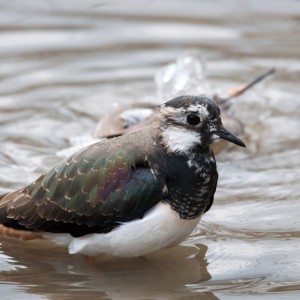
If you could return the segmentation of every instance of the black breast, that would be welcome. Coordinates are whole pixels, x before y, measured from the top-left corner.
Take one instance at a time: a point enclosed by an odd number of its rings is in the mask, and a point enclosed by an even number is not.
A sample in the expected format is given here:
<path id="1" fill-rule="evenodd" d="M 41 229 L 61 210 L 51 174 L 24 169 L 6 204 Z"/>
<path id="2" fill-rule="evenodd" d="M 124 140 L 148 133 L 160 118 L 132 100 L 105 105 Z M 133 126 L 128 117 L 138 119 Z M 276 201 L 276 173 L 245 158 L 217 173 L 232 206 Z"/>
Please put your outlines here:
<path id="1" fill-rule="evenodd" d="M 192 219 L 196 218 L 209 209 L 212 204 L 214 195 L 216 188 L 218 177 L 214 156 L 211 150 L 209 148 L 205 149 L 196 149 L 187 156 L 183 155 L 173 155 L 168 157 L 166 171 L 167 169 L 166 179 L 168 190 L 168 195 L 166 199 L 173 209 L 179 213 L 182 219 Z"/>

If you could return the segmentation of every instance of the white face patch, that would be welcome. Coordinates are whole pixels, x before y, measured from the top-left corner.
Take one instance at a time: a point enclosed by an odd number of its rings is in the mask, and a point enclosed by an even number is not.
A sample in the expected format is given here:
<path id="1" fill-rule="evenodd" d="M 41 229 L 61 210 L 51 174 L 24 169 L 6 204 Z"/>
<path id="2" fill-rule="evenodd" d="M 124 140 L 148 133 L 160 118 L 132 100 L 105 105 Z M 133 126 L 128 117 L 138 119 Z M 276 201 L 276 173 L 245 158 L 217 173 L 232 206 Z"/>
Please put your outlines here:
<path id="1" fill-rule="evenodd" d="M 201 138 L 200 134 L 194 131 L 188 130 L 184 128 L 180 127 L 171 126 L 162 131 L 162 136 L 164 143 L 170 152 L 172 152 L 187 153 L 194 146 L 201 143 Z"/>
<path id="2" fill-rule="evenodd" d="M 145 120 L 150 117 L 153 113 L 153 110 L 149 108 L 137 108 L 133 109 L 130 109 L 123 112 L 120 116 L 123 121 L 124 121 L 126 126 L 129 127 L 130 127 Z"/>

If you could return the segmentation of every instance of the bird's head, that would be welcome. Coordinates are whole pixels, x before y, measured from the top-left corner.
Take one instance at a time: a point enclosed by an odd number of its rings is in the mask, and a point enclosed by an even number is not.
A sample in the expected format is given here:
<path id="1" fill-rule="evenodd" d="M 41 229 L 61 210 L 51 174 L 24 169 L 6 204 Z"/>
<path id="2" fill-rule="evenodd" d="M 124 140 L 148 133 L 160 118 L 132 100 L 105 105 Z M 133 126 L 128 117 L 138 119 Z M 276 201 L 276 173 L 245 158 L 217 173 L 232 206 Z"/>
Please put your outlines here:
<path id="1" fill-rule="evenodd" d="M 161 137 L 163 143 L 170 152 L 187 153 L 196 146 L 207 147 L 213 142 L 220 139 L 223 139 L 245 148 L 244 142 L 234 135 L 223 126 L 220 116 L 220 110 L 217 104 L 212 100 L 208 98 L 199 96 L 181 96 L 173 99 L 158 107 L 158 119 Z"/>

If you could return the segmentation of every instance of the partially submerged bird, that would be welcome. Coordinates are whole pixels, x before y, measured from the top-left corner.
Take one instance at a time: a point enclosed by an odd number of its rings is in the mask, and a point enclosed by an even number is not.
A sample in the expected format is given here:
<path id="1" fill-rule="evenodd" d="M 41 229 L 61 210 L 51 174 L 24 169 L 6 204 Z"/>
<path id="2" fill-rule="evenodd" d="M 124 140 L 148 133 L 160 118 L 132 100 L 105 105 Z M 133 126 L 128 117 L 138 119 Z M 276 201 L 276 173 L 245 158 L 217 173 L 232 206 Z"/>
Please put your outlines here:
<path id="1" fill-rule="evenodd" d="M 152 124 L 155 120 L 155 116 L 157 104 L 142 102 L 131 103 L 132 104 L 123 105 L 100 119 L 94 132 L 93 136 L 100 139 L 103 138 L 109 138 L 118 136 L 129 133 L 135 132 L 146 128 Z M 243 126 L 241 122 L 231 115 L 229 115 L 224 109 L 222 112 L 222 120 L 226 127 L 230 129 L 233 133 L 239 134 L 243 132 Z"/>
<path id="2" fill-rule="evenodd" d="M 122 135 L 128 133 L 130 133 L 144 129 L 151 125 L 151 123 L 155 121 L 156 104 L 141 102 L 139 103 L 132 103 L 127 105 L 123 105 L 105 116 L 99 121 L 93 135 L 96 138 L 109 138 Z M 247 83 L 243 84 L 231 89 L 222 96 L 220 95 L 214 95 L 213 100 L 217 102 L 222 111 L 222 120 L 224 125 L 233 133 L 238 135 L 243 133 L 244 127 L 240 121 L 228 111 L 231 105 L 230 100 L 242 94 L 255 85 L 274 73 L 276 69 L 271 69 L 256 77 Z M 217 143 L 212 146 L 215 155 L 223 149 L 226 144 L 224 143 Z"/>
<path id="3" fill-rule="evenodd" d="M 134 257 L 179 244 L 193 231 L 204 213 L 208 211 L 213 203 L 218 177 L 214 155 L 209 146 L 216 140 L 223 139 L 245 148 L 245 144 L 222 125 L 219 108 L 215 102 L 206 97 L 190 96 L 180 96 L 158 107 L 155 114 L 155 121 L 146 129 L 96 143 L 85 148 L 69 157 L 41 176 L 34 182 L 22 189 L 0 196 L 0 231 L 7 235 L 26 239 L 45 238 L 68 247 L 70 254 L 81 253 L 88 255 L 97 255 L 102 253 L 124 257 Z"/>
<path id="4" fill-rule="evenodd" d="M 108 114 L 101 119 L 98 123 L 96 128 L 94 132 L 94 137 L 98 139 L 109 138 L 115 137 L 145 129 L 150 126 L 156 119 L 156 109 L 157 105 L 150 103 L 140 102 L 142 103 L 135 103 L 124 105 Z M 238 120 L 234 117 L 226 112 L 222 111 L 222 121 L 225 125 L 232 133 L 237 134 L 243 134 L 243 124 Z M 216 155 L 225 147 L 226 143 L 220 142 L 212 145 L 213 150 Z M 73 147 L 68 149 L 72 151 Z M 77 145 L 75 149 L 77 149 Z"/>

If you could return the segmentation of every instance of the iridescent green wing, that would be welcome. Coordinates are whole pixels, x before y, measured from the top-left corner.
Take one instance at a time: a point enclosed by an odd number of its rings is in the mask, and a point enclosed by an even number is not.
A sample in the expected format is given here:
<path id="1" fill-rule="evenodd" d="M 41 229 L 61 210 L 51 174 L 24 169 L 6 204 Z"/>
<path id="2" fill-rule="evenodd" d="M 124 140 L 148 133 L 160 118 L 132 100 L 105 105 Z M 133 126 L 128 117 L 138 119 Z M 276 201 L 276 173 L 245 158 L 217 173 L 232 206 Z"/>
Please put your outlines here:
<path id="1" fill-rule="evenodd" d="M 40 177 L 34 182 L 22 190 L 10 194 L 5 197 L 7 214 L 7 224 L 13 227 L 54 232 L 69 232 L 76 236 L 89 232 L 104 232 L 109 231 L 120 223 L 143 217 L 144 213 L 162 199 L 163 182 L 159 183 L 149 165 L 146 154 L 132 143 L 122 140 L 115 139 L 109 141 L 97 143 L 61 162 L 48 172 Z M 0 222 L 3 209 L 0 204 Z"/>

